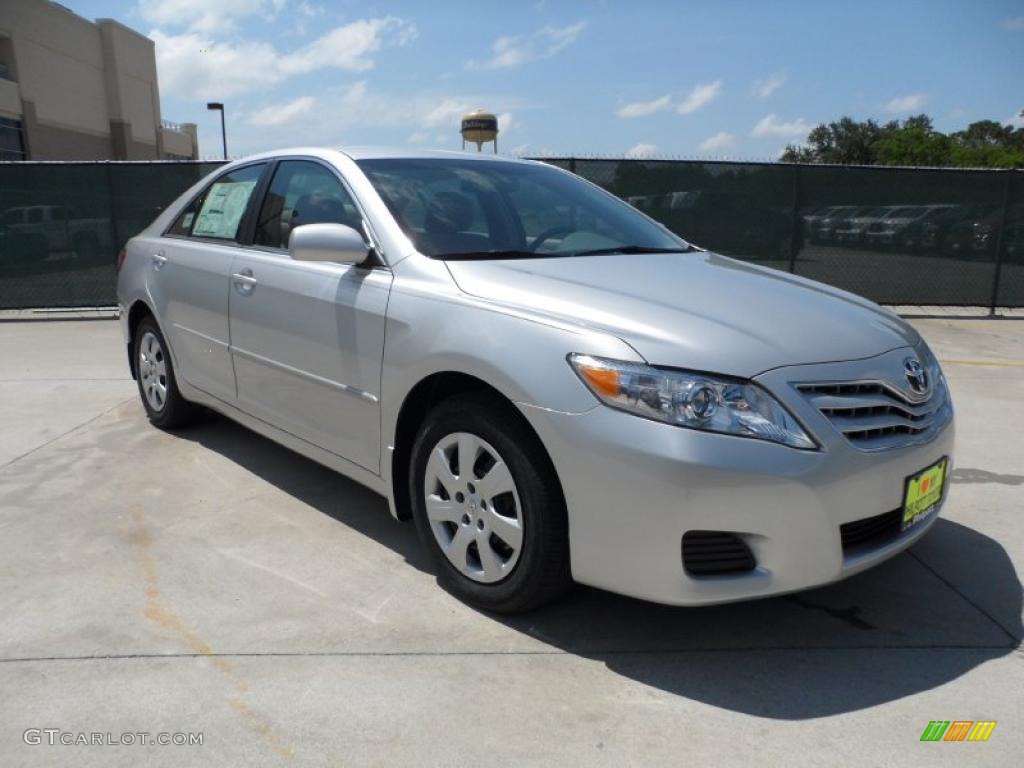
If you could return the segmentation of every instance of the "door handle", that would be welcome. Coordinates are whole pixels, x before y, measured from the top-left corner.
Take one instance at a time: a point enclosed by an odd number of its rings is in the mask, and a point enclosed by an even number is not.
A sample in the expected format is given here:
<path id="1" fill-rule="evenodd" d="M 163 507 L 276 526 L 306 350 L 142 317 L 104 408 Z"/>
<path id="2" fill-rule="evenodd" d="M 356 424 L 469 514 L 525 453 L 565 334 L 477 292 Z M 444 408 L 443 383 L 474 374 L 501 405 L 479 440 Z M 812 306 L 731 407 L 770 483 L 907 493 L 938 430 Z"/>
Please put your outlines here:
<path id="1" fill-rule="evenodd" d="M 158 270 L 162 268 L 166 263 L 168 259 L 162 252 L 152 254 L 151 258 L 153 265 L 154 269 Z"/>
<path id="2" fill-rule="evenodd" d="M 251 270 L 246 269 L 239 273 L 232 274 L 232 280 L 238 292 L 243 295 L 248 295 L 252 293 L 254 289 L 258 284 L 258 280 L 253 276 Z"/>

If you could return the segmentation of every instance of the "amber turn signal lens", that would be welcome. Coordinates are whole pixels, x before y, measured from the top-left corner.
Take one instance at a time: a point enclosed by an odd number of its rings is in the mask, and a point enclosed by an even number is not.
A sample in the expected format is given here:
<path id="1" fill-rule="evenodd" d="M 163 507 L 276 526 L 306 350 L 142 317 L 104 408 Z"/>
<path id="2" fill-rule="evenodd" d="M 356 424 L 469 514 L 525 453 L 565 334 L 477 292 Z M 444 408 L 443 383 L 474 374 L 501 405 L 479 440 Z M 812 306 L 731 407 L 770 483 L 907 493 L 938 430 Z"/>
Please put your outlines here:
<path id="1" fill-rule="evenodd" d="M 605 395 L 614 397 L 620 393 L 618 372 L 610 369 L 581 367 L 580 372 L 590 386 L 595 390 Z"/>

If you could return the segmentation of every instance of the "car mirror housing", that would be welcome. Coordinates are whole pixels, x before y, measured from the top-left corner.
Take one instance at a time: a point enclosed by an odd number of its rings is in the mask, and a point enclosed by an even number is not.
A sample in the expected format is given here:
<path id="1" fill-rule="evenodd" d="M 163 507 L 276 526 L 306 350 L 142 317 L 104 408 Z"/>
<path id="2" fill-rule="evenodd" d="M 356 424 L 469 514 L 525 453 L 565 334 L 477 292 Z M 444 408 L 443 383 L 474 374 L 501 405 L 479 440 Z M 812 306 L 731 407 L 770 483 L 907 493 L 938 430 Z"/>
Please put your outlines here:
<path id="1" fill-rule="evenodd" d="M 324 262 L 343 264 L 359 264 L 367 259 L 370 249 L 359 232 L 350 226 L 337 223 L 315 223 L 298 226 L 292 231 L 289 238 L 289 255 L 295 261 Z"/>

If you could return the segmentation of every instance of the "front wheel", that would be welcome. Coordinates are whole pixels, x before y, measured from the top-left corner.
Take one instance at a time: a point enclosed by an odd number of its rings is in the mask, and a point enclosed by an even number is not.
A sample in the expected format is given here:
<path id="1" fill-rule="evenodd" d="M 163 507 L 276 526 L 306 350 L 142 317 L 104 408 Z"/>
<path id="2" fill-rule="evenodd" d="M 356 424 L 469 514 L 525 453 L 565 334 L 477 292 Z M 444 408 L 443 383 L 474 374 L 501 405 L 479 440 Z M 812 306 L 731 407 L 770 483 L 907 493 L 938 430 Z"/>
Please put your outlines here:
<path id="1" fill-rule="evenodd" d="M 413 445 L 409 479 L 413 516 L 422 544 L 428 550 L 442 584 L 459 597 L 482 608 L 504 613 L 527 611 L 555 598 L 570 585 L 567 512 L 558 479 L 542 445 L 513 407 L 495 398 L 473 393 L 447 399 L 428 414 Z"/>

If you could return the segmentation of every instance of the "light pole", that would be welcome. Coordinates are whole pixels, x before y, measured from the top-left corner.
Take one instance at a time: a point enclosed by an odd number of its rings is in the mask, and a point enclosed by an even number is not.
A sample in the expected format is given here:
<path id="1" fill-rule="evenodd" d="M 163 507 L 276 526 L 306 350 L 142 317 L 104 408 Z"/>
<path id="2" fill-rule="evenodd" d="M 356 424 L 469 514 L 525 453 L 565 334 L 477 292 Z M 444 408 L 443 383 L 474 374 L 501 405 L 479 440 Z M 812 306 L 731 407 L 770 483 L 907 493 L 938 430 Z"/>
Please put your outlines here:
<path id="1" fill-rule="evenodd" d="M 206 109 L 220 112 L 222 131 L 223 156 L 224 160 L 228 160 L 228 154 L 227 149 L 226 138 L 225 115 L 224 104 L 219 102 L 209 102 Z"/>

